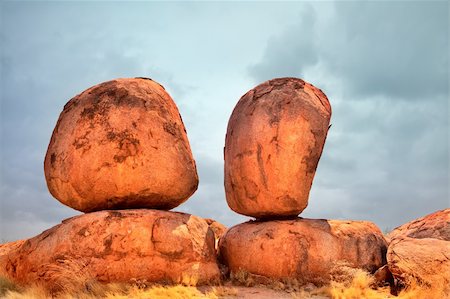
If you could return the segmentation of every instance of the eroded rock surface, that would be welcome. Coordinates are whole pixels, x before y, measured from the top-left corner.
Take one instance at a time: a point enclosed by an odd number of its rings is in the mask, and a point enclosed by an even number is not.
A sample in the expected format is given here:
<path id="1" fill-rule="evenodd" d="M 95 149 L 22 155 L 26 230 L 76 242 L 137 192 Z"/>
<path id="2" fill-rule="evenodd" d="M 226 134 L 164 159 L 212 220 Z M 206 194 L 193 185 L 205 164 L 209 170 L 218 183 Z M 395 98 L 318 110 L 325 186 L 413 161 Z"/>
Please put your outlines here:
<path id="1" fill-rule="evenodd" d="M 387 244 L 381 232 L 373 223 L 362 221 L 319 220 L 299 218 L 295 220 L 278 220 L 261 222 L 257 221 L 243 223 L 229 229 L 219 242 L 220 258 L 223 263 L 229 267 L 230 271 L 235 273 L 241 270 L 254 274 L 277 279 L 292 278 L 300 281 L 320 284 L 329 281 L 331 271 L 335 265 L 344 264 L 354 268 L 360 268 L 373 272 L 386 263 L 385 257 L 387 248 Z"/>
<path id="2" fill-rule="evenodd" d="M 88 273 L 92 278 L 101 282 L 128 282 L 132 281 L 165 282 L 192 284 L 200 284 L 215 281 L 219 278 L 219 274 L 214 245 L 214 235 L 205 220 L 192 215 L 181 213 L 141 209 L 135 210 L 103 211 L 90 213 L 65 220 L 60 224 L 27 241 L 20 247 L 7 255 L 5 266 L 8 275 L 15 281 L 21 284 L 43 283 L 52 289 L 61 284 L 61 280 L 68 276 L 75 277 L 80 273 Z"/>
<path id="3" fill-rule="evenodd" d="M 444 209 L 409 222 L 393 230 L 388 236 L 390 242 L 387 255 L 388 267 L 394 278 L 396 283 L 400 287 L 418 283 L 446 293 L 450 293 L 450 255 L 450 209 Z"/>
<path id="4" fill-rule="evenodd" d="M 387 254 L 389 270 L 400 285 L 406 285 L 418 283 L 438 289 L 450 291 L 450 242 L 445 240 L 430 238 L 422 238 L 418 239 L 406 237 L 395 239 L 390 243 Z"/>
<path id="5" fill-rule="evenodd" d="M 231 209 L 237 213 L 258 218 L 265 218 L 281 216 L 296 216 L 306 208 L 310 190 L 318 162 L 322 152 L 329 126 L 331 114 L 331 107 L 325 94 L 319 89 L 301 79 L 293 78 L 279 78 L 265 82 L 246 93 L 238 102 L 229 120 L 224 150 L 226 199 Z"/>
<path id="6" fill-rule="evenodd" d="M 192 156 L 184 125 L 176 105 L 161 85 L 149 79 L 136 78 L 134 79 L 118 79 L 99 84 L 88 89 L 70 100 L 64 107 L 52 135 L 45 159 L 44 167 L 48 187 L 51 194 L 61 202 L 75 209 L 85 212 L 107 209 L 142 208 L 170 209 L 179 205 L 196 191 L 198 184 L 198 179 L 195 162 Z"/>
<path id="7" fill-rule="evenodd" d="M 412 221 L 398 227 L 388 234 L 388 239 L 393 240 L 398 238 L 402 238 L 407 237 L 420 239 L 425 238 L 431 238 L 443 240 L 450 241 L 450 209 L 444 209 L 425 216 Z"/>
<path id="8" fill-rule="evenodd" d="M 3 256 L 8 254 L 9 252 L 14 250 L 21 246 L 25 241 L 26 240 L 16 240 L 18 241 L 9 242 L 1 244 L 0 245 L 0 256 Z"/>

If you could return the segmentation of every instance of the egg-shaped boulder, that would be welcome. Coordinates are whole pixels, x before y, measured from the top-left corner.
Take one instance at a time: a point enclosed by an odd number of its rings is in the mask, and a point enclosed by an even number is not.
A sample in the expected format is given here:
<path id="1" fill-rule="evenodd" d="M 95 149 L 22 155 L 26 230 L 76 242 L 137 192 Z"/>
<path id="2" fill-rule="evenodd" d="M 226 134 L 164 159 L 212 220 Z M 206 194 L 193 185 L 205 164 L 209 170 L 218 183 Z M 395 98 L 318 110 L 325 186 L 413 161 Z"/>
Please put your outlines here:
<path id="1" fill-rule="evenodd" d="M 71 99 L 64 107 L 52 135 L 45 159 L 44 166 L 48 189 L 54 197 L 64 204 L 80 211 L 87 212 L 107 209 L 143 208 L 166 209 L 174 208 L 186 200 L 196 191 L 198 184 L 198 175 L 183 122 L 176 105 L 163 86 L 150 79 L 142 78 L 118 79 L 102 83 L 92 87 Z"/>
<path id="2" fill-rule="evenodd" d="M 329 127 L 331 112 L 331 107 L 325 94 L 319 89 L 301 79 L 293 78 L 279 78 L 264 82 L 248 92 L 240 99 L 233 111 L 228 124 L 224 153 L 225 165 L 224 174 L 226 197 L 228 204 L 233 211 L 241 214 L 258 218 L 283 217 L 296 216 L 306 208 L 311 187 L 315 173 L 323 148 Z"/>

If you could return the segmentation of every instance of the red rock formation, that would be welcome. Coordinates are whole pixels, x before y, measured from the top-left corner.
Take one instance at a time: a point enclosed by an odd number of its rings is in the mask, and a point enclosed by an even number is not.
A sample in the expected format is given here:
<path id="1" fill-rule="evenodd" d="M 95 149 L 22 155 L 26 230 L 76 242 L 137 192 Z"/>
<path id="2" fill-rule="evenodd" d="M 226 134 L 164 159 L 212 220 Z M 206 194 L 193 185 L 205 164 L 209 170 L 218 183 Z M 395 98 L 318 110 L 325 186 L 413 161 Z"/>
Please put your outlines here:
<path id="1" fill-rule="evenodd" d="M 107 209 L 136 208 L 146 208 L 169 209 L 176 207 L 194 193 L 198 185 L 198 177 L 184 126 L 175 103 L 161 85 L 149 79 L 138 78 L 112 80 L 92 87 L 73 98 L 66 104 L 56 124 L 47 152 L 44 165 L 47 184 L 51 194 L 61 202 L 75 209 L 85 212 Z"/>
<path id="2" fill-rule="evenodd" d="M 444 209 L 414 220 L 396 228 L 388 234 L 388 239 L 393 240 L 397 238 L 401 238 L 408 237 L 421 239 L 424 238 L 433 238 L 443 240 L 450 241 L 450 209 Z"/>
<path id="3" fill-rule="evenodd" d="M 15 241 L 6 243 L 0 244 L 0 256 L 4 256 L 8 254 L 9 252 L 14 250 L 21 246 L 25 241 L 26 240 L 19 240 Z"/>
<path id="4" fill-rule="evenodd" d="M 205 220 L 208 224 L 211 229 L 214 233 L 216 242 L 216 247 L 217 247 L 219 239 L 221 238 L 228 228 L 213 219 L 206 218 Z"/>
<path id="5" fill-rule="evenodd" d="M 227 203 L 232 210 L 241 214 L 258 218 L 265 218 L 277 216 L 297 216 L 307 205 L 310 190 L 318 162 L 321 155 L 328 129 L 331 115 L 331 108 L 327 98 L 320 89 L 300 79 L 292 78 L 280 78 L 265 82 L 246 93 L 238 102 L 229 120 L 224 150 L 225 166 L 225 186 Z"/>
<path id="6" fill-rule="evenodd" d="M 430 238 L 424 238 L 418 239 L 405 237 L 395 239 L 390 243 L 387 254 L 388 265 L 390 271 L 396 280 L 401 285 L 408 285 L 412 283 L 419 283 L 424 285 L 442 290 L 446 288 L 450 291 L 450 242 L 445 240 Z"/>
<path id="7" fill-rule="evenodd" d="M 390 242 L 387 254 L 388 267 L 394 278 L 399 286 L 404 286 L 414 283 L 418 283 L 433 288 L 450 292 L 450 250 L 450 209 L 444 209 L 407 223 L 393 230 L 388 236 Z"/>
<path id="8" fill-rule="evenodd" d="M 207 283 L 219 279 L 219 273 L 214 246 L 214 234 L 203 219 L 187 214 L 154 210 L 126 210 L 94 212 L 71 218 L 33 238 L 29 239 L 20 247 L 7 255 L 6 271 L 13 280 L 21 284 L 43 283 L 52 289 L 62 284 L 61 280 L 68 275 L 74 278 L 80 273 L 87 273 L 100 282 L 128 282 L 133 280 L 153 282 L 168 282 L 194 284 Z M 61 273 L 62 267 L 65 273 Z"/>
<path id="9" fill-rule="evenodd" d="M 241 270 L 254 274 L 276 279 L 287 278 L 297 279 L 304 282 L 321 283 L 327 282 L 330 278 L 330 272 L 336 264 L 345 264 L 354 268 L 361 268 L 373 272 L 386 263 L 385 257 L 387 245 L 380 230 L 372 223 L 363 221 L 348 221 L 303 219 L 299 218 L 295 220 L 278 220 L 262 222 L 257 221 L 240 224 L 229 229 L 219 242 L 220 257 L 223 263 L 229 267 L 230 271 L 235 273 Z"/>

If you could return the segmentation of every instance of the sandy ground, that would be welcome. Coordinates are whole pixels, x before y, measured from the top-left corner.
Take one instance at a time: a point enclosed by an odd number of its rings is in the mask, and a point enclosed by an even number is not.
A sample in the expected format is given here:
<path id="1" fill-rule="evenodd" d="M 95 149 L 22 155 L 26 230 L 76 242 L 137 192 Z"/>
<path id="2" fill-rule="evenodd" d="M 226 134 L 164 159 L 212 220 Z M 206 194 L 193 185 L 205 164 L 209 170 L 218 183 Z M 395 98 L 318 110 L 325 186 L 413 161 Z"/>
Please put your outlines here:
<path id="1" fill-rule="evenodd" d="M 220 296 L 220 298 L 229 299 L 238 299 L 242 298 L 259 299 L 274 299 L 278 298 L 283 299 L 301 298 L 310 299 L 329 299 L 329 297 L 319 296 L 313 296 L 305 294 L 291 293 L 285 291 L 279 290 L 275 290 L 263 287 L 255 287 L 233 286 L 227 286 L 223 289 L 230 289 L 230 293 L 235 293 L 228 295 Z M 212 287 L 198 287 L 202 292 L 206 292 Z"/>

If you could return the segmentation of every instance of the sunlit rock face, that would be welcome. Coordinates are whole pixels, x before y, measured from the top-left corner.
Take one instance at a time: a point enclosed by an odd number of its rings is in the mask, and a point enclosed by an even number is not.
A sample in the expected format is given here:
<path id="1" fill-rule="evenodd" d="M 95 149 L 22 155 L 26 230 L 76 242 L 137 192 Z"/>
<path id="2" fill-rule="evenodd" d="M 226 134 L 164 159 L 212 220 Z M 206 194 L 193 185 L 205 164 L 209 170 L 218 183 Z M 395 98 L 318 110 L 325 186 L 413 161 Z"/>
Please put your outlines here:
<path id="1" fill-rule="evenodd" d="M 380 230 L 373 223 L 365 221 L 348 221 L 298 218 L 293 220 L 253 221 L 237 225 L 229 229 L 221 239 L 219 243 L 219 252 L 221 261 L 229 267 L 230 271 L 236 273 L 242 270 L 254 274 L 276 279 L 291 278 L 305 283 L 310 282 L 318 284 L 325 283 L 330 280 L 330 273 L 336 265 L 346 265 L 350 267 L 364 269 L 371 272 L 386 264 L 386 256 L 387 244 Z"/>
<path id="2" fill-rule="evenodd" d="M 31 239 L 27 240 L 24 244 L 8 253 L 4 267 L 11 278 L 18 283 L 26 285 L 40 282 L 51 289 L 57 289 L 63 279 L 71 276 L 75 279 L 79 271 L 95 280 L 102 282 L 129 282 L 136 281 L 181 283 L 188 284 L 201 284 L 218 281 L 219 274 L 214 245 L 214 234 L 204 219 L 188 214 L 154 210 L 138 209 L 140 210 L 123 210 L 94 212 L 71 218 Z"/>
<path id="3" fill-rule="evenodd" d="M 52 195 L 64 204 L 81 211 L 88 212 L 106 209 L 141 208 L 170 209 L 179 205 L 194 193 L 198 185 L 198 176 L 183 122 L 175 103 L 161 85 L 149 79 L 141 78 L 113 80 L 93 86 L 70 100 L 64 107 L 52 135 L 45 159 L 44 166 L 48 188 Z"/>
<path id="4" fill-rule="evenodd" d="M 435 289 L 446 289 L 450 293 L 450 209 L 444 209 L 407 223 L 393 230 L 388 236 L 391 240 L 389 246 L 387 255 L 388 267 L 397 283 L 401 286 L 417 283 L 426 285 Z"/>
<path id="5" fill-rule="evenodd" d="M 0 245 L 0 260 L 1 260 L 3 256 L 6 256 L 10 252 L 16 249 L 22 245 L 25 241 L 26 240 L 16 240 L 18 241 L 9 242 L 1 244 Z M 3 264 L 0 262 L 0 273 L 2 268 L 1 266 Z"/>
<path id="6" fill-rule="evenodd" d="M 406 286 L 410 284 L 422 284 L 431 287 L 440 289 L 447 288 L 447 292 L 450 291 L 450 242 L 444 240 L 432 238 L 422 238 L 418 239 L 406 237 L 395 239 L 390 243 L 387 254 L 388 265 L 389 269 L 398 285 L 402 286 Z"/>
<path id="7" fill-rule="evenodd" d="M 306 208 L 311 187 L 317 166 L 322 152 L 329 126 L 331 114 L 331 107 L 325 94 L 319 89 L 301 79 L 291 78 L 279 78 L 265 82 L 246 93 L 238 102 L 229 120 L 224 149 L 225 169 L 224 177 L 227 203 L 232 210 L 241 214 L 258 218 L 268 218 L 280 216 L 296 216 Z"/>
<path id="8" fill-rule="evenodd" d="M 214 232 L 216 244 L 215 243 L 216 250 L 218 247 L 218 242 L 222 236 L 223 236 L 227 229 L 227 227 L 217 221 L 213 219 L 208 218 L 204 220 L 208 223 L 208 224 L 212 231 Z"/>
<path id="9" fill-rule="evenodd" d="M 409 237 L 418 239 L 429 238 L 439 239 L 441 240 L 450 241 L 450 209 L 444 209 L 414 220 L 398 227 L 388 234 L 388 239 L 393 240 L 399 238 Z"/>

